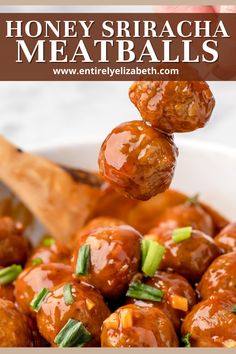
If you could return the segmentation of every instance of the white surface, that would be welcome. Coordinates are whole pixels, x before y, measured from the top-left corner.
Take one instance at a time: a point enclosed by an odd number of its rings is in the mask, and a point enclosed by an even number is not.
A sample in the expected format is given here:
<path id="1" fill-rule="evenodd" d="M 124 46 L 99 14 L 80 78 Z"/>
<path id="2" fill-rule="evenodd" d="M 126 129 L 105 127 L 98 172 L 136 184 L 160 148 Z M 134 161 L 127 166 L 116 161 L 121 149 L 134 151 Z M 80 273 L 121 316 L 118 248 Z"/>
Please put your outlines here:
<path id="1" fill-rule="evenodd" d="M 97 139 L 102 140 L 109 131 L 116 125 L 124 121 L 139 119 L 138 112 L 128 99 L 128 88 L 131 82 L 0 82 L 0 132 L 15 143 L 24 148 L 36 146 L 42 143 L 81 142 Z M 186 134 L 178 134 L 181 138 L 196 139 L 205 142 L 213 142 L 236 148 L 235 132 L 236 128 L 236 82 L 211 82 L 210 86 L 216 98 L 216 106 L 210 122 L 208 126 L 195 132 Z"/>
<path id="2" fill-rule="evenodd" d="M 231 192 L 235 190 L 236 172 L 236 152 L 234 149 L 224 148 L 206 143 L 200 143 L 196 142 L 179 140 L 179 144 L 181 152 L 179 158 L 173 182 L 172 187 L 177 189 L 190 195 L 200 193 L 200 199 L 211 205 L 230 219 L 235 220 L 236 201 L 235 194 Z M 83 168 L 93 170 L 97 168 L 97 157 L 99 149 L 99 143 L 94 143 L 76 144 L 66 144 L 59 147 L 55 146 L 47 147 L 36 150 L 36 152 L 58 162 Z"/>

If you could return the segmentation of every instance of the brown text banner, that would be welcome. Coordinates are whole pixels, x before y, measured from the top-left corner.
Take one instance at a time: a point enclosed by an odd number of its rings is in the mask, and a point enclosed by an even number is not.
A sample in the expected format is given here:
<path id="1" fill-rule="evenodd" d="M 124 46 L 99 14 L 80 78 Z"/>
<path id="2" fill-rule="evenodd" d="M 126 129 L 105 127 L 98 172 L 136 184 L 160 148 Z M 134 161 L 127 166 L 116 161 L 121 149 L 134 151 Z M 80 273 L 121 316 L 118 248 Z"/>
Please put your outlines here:
<path id="1" fill-rule="evenodd" d="M 143 80 L 147 79 L 156 80 L 236 80 L 236 14 L 127 14 L 107 13 L 41 14 L 0 14 L 0 80 L 78 80 L 83 81 L 92 80 Z"/>

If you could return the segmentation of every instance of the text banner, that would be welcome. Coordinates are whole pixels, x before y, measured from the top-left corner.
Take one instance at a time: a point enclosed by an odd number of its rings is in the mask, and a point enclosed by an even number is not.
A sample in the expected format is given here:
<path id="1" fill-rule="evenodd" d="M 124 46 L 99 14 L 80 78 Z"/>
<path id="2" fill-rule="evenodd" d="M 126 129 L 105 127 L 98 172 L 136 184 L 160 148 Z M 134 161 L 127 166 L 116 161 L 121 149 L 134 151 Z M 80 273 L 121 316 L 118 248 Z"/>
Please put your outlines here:
<path id="1" fill-rule="evenodd" d="M 120 80 L 203 80 L 236 80 L 236 62 L 235 58 L 236 48 L 236 14 L 114 14 L 97 13 L 69 14 L 38 14 L 0 14 L 0 80 Z"/>

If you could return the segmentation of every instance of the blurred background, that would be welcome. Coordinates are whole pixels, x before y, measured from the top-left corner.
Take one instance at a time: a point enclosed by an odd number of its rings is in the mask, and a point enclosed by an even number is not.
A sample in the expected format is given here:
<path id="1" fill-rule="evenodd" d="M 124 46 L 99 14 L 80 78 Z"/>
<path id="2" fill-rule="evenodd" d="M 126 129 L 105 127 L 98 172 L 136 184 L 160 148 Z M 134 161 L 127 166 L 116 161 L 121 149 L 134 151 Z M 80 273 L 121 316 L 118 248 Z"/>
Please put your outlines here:
<path id="1" fill-rule="evenodd" d="M 70 142 L 98 140 L 102 141 L 110 130 L 116 125 L 125 121 L 139 119 L 138 112 L 128 99 L 128 89 L 131 82 L 0 82 L 0 133 L 8 138 L 18 145 L 25 148 L 37 147 L 41 145 L 66 143 Z M 216 99 L 216 106 L 210 122 L 206 128 L 192 133 L 181 134 L 181 138 L 214 143 L 236 148 L 235 132 L 236 128 L 236 82 L 209 82 Z M 152 7 L 101 7 L 73 7 L 20 7 L 0 6 L 0 12 L 129 12 L 152 12 Z"/>

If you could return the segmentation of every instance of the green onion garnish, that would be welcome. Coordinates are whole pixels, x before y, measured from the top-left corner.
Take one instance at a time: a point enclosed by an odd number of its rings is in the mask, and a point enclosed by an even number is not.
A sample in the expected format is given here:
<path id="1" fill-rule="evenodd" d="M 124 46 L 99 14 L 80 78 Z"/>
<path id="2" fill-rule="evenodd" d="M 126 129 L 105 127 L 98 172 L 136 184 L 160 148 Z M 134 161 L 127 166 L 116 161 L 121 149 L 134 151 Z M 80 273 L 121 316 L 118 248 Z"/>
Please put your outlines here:
<path id="1" fill-rule="evenodd" d="M 13 282 L 18 276 L 22 271 L 22 269 L 21 265 L 11 265 L 13 266 L 6 267 L 2 269 L 0 269 L 0 285 L 5 285 Z"/>
<path id="2" fill-rule="evenodd" d="M 126 295 L 127 296 L 134 298 L 143 300 L 147 300 L 159 302 L 163 300 L 162 299 L 164 295 L 163 291 L 160 290 L 142 283 L 140 281 L 136 281 L 136 282 L 131 283 L 127 292 Z"/>
<path id="3" fill-rule="evenodd" d="M 193 204 L 197 204 L 198 203 L 200 194 L 198 193 L 193 196 L 187 199 L 187 203 Z"/>
<path id="4" fill-rule="evenodd" d="M 89 265 L 90 251 L 90 246 L 88 245 L 85 245 L 81 246 L 78 253 L 78 257 L 76 267 L 76 276 L 84 275 L 88 274 Z"/>
<path id="5" fill-rule="evenodd" d="M 165 252 L 165 248 L 163 246 L 152 240 L 144 240 L 143 239 L 141 248 L 142 250 L 142 272 L 149 276 L 153 276 L 158 268 Z"/>
<path id="6" fill-rule="evenodd" d="M 92 337 L 91 333 L 88 331 L 80 321 L 72 319 L 69 319 L 65 326 L 60 331 L 55 338 L 54 342 L 60 347 L 83 347 L 86 343 L 90 341 Z"/>
<path id="7" fill-rule="evenodd" d="M 148 250 L 150 244 L 150 240 L 145 239 L 143 240 L 142 240 L 141 244 L 142 260 L 142 267 L 147 256 Z"/>
<path id="8" fill-rule="evenodd" d="M 182 242 L 182 241 L 186 240 L 191 237 L 192 229 L 192 227 L 191 226 L 180 228 L 173 230 L 172 236 L 172 240 L 176 243 Z"/>
<path id="9" fill-rule="evenodd" d="M 43 260 L 40 258 L 36 258 L 32 260 L 32 265 L 38 265 L 43 263 Z"/>
<path id="10" fill-rule="evenodd" d="M 188 333 L 182 337 L 181 340 L 182 343 L 184 347 L 189 347 L 187 348 L 191 347 L 191 341 L 190 343 L 191 333 Z"/>
<path id="11" fill-rule="evenodd" d="M 231 309 L 232 314 L 233 313 L 236 313 L 236 305 L 233 305 Z"/>
<path id="12" fill-rule="evenodd" d="M 70 305 L 74 302 L 74 298 L 72 294 L 72 285 L 70 284 L 65 284 L 63 288 L 63 290 L 64 300 L 66 305 Z"/>
<path id="13" fill-rule="evenodd" d="M 38 312 L 40 309 L 42 305 L 42 304 L 49 292 L 49 291 L 47 288 L 43 288 L 35 297 L 31 302 L 30 305 L 35 312 Z"/>
<path id="14" fill-rule="evenodd" d="M 55 244 L 56 242 L 56 240 L 55 239 L 50 237 L 51 238 L 45 238 L 42 243 L 43 243 L 44 246 L 49 247 Z"/>

